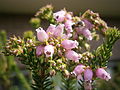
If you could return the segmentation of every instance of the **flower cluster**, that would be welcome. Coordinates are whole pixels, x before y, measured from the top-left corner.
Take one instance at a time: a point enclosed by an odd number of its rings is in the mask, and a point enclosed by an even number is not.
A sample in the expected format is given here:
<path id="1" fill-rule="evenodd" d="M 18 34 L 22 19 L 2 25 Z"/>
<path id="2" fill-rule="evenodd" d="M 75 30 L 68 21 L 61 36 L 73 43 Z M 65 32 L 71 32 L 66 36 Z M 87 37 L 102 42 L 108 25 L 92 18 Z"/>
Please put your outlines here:
<path id="1" fill-rule="evenodd" d="M 97 69 L 93 72 L 91 68 L 90 70 L 90 68 L 85 66 L 81 64 L 77 66 L 76 66 L 73 72 L 77 77 L 78 80 L 81 79 L 83 80 L 82 75 L 84 72 L 84 80 L 87 81 L 91 81 L 93 77 L 94 72 L 95 74 L 98 78 L 99 78 L 103 79 L 107 81 L 110 79 L 111 79 L 110 74 L 106 72 L 103 68 L 99 68 Z"/>
<path id="2" fill-rule="evenodd" d="M 46 30 L 42 30 L 44 29 L 40 27 L 37 29 L 36 28 L 37 33 L 37 37 L 38 39 L 41 43 L 40 45 L 36 47 L 36 53 L 38 57 L 45 54 L 46 58 L 49 58 L 48 62 L 50 62 L 50 73 L 51 75 L 55 75 L 56 71 L 60 71 L 65 72 L 67 71 L 67 75 L 70 75 L 69 70 L 67 70 L 68 61 L 74 63 L 74 68 L 73 72 L 70 73 L 74 74 L 79 79 L 83 79 L 82 76 L 84 72 L 84 80 L 92 80 L 93 76 L 93 74 L 96 73 L 94 76 L 96 76 L 103 79 L 108 80 L 110 79 L 110 75 L 101 67 L 96 68 L 96 70 L 92 70 L 90 65 L 85 63 L 89 63 L 90 60 L 88 59 L 92 59 L 94 56 L 89 52 L 88 51 L 84 52 L 83 53 L 81 49 L 83 41 L 90 41 L 94 39 L 97 35 L 95 29 L 100 27 L 98 26 L 100 26 L 104 29 L 108 28 L 107 27 L 106 23 L 102 20 L 100 18 L 98 14 L 93 12 L 89 10 L 84 13 L 82 17 L 73 16 L 73 14 L 72 12 L 68 12 L 64 9 L 52 14 L 55 22 L 55 24 L 50 24 Z M 87 47 L 90 46 L 86 43 L 83 44 Z M 90 16 L 92 17 L 87 17 L 87 15 Z M 94 23 L 96 22 L 97 24 Z"/>
<path id="3" fill-rule="evenodd" d="M 31 32 L 24 33 L 24 37 L 22 38 L 18 37 L 18 38 L 14 36 L 14 37 L 10 38 L 7 43 L 5 49 L 6 50 L 5 54 L 8 55 L 13 55 L 19 57 L 22 63 L 26 65 L 28 69 L 32 71 L 32 74 L 34 82 L 33 87 L 36 88 L 43 90 L 48 90 L 49 86 L 52 84 L 50 80 L 50 77 L 56 75 L 57 73 L 61 73 L 64 78 L 69 81 L 64 83 L 64 86 L 68 88 L 67 90 L 74 90 L 70 88 L 75 85 L 70 85 L 70 81 L 74 79 L 85 82 L 85 84 L 81 86 L 86 87 L 86 90 L 88 90 L 87 88 L 92 88 L 91 87 L 91 85 L 86 86 L 89 82 L 90 85 L 92 82 L 93 81 L 97 78 L 103 79 L 107 81 L 111 78 L 110 74 L 106 72 L 107 65 L 108 59 L 109 59 L 111 55 L 112 47 L 117 40 L 120 39 L 120 31 L 117 29 L 108 27 L 106 23 L 100 18 L 98 13 L 95 13 L 90 10 L 88 10 L 80 16 L 74 16 L 72 12 L 68 12 L 67 10 L 63 9 L 57 12 L 53 13 L 53 8 L 51 5 L 47 5 L 47 6 L 42 8 L 36 13 L 36 17 L 31 19 L 31 23 L 36 30 L 37 34 L 35 37 Z M 99 35 L 100 33 L 104 35 L 105 40 L 103 44 L 99 46 L 96 50 L 92 50 L 90 44 L 88 43 L 93 41 L 91 40 L 99 40 Z M 40 27 L 42 20 L 47 20 L 49 23 L 49 27 L 45 28 Z M 37 35 L 37 39 L 36 41 L 36 37 Z"/>

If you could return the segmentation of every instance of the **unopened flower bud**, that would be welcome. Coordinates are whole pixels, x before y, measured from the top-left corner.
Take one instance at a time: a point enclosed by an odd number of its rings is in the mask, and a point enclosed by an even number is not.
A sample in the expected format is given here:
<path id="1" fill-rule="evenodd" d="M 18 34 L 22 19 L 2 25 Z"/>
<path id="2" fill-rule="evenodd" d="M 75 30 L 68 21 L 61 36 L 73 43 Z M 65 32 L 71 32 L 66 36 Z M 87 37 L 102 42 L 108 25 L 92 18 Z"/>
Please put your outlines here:
<path id="1" fill-rule="evenodd" d="M 84 44 L 84 45 L 87 50 L 91 49 L 90 48 L 90 45 L 87 43 Z"/>
<path id="2" fill-rule="evenodd" d="M 21 40 L 17 40 L 18 45 L 19 44 L 22 44 L 22 41 Z"/>
<path id="3" fill-rule="evenodd" d="M 60 69 L 64 70 L 66 67 L 65 63 L 64 65 L 63 63 L 61 66 L 60 64 Z"/>
<path id="4" fill-rule="evenodd" d="M 56 72 L 53 68 L 51 71 L 50 69 L 50 75 L 53 76 L 57 73 Z"/>
<path id="5" fill-rule="evenodd" d="M 51 45 L 52 45 L 56 44 L 53 42 L 48 43 Z"/>
<path id="6" fill-rule="evenodd" d="M 56 62 L 53 60 L 51 60 L 49 61 L 51 66 L 56 66 Z"/>
<path id="7" fill-rule="evenodd" d="M 9 49 L 10 49 L 10 46 L 7 46 L 4 48 Z"/>
<path id="8" fill-rule="evenodd" d="M 18 53 L 18 50 L 16 49 L 11 52 L 15 55 L 19 54 Z"/>
<path id="9" fill-rule="evenodd" d="M 64 73 L 65 77 L 69 78 L 70 74 L 68 70 L 64 70 Z"/>
<path id="10" fill-rule="evenodd" d="M 62 60 L 60 59 L 58 59 L 57 62 L 57 64 L 62 64 Z"/>
<path id="11" fill-rule="evenodd" d="M 63 55 L 61 54 L 63 54 L 61 50 L 58 50 L 58 55 L 61 56 Z"/>
<path id="12" fill-rule="evenodd" d="M 34 42 L 33 41 L 32 39 L 28 39 L 30 40 L 26 40 L 28 41 L 26 42 L 30 44 Z"/>

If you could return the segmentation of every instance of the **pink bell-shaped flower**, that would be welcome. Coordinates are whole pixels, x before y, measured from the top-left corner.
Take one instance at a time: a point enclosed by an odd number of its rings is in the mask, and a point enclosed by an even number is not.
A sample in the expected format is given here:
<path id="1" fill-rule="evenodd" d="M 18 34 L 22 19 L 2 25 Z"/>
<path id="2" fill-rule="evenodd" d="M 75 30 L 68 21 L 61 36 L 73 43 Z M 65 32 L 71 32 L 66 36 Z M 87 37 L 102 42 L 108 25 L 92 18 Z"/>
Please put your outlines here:
<path id="1" fill-rule="evenodd" d="M 70 60 L 72 60 L 76 62 L 79 62 L 79 59 L 82 57 L 74 51 L 73 50 L 69 50 L 65 52 L 65 57 Z"/>
<path id="2" fill-rule="evenodd" d="M 72 15 L 69 13 L 68 12 L 65 16 L 66 20 L 71 20 L 72 19 Z"/>
<path id="3" fill-rule="evenodd" d="M 36 55 L 39 56 L 43 54 L 44 50 L 44 46 L 40 45 L 41 46 L 37 46 L 36 49 Z"/>
<path id="4" fill-rule="evenodd" d="M 47 33 L 50 37 L 54 34 L 56 26 L 57 25 L 50 24 L 50 25 L 47 29 L 46 31 Z"/>
<path id="5" fill-rule="evenodd" d="M 69 40 L 65 40 L 61 42 L 63 48 L 64 48 L 68 50 L 75 48 L 78 46 L 78 42 L 76 41 Z"/>
<path id="6" fill-rule="evenodd" d="M 85 27 L 89 29 L 91 29 L 93 26 L 93 24 L 87 20 L 85 19 L 82 21 L 85 23 Z"/>
<path id="7" fill-rule="evenodd" d="M 81 64 L 79 65 L 77 65 L 74 70 L 73 73 L 77 76 L 84 72 L 85 70 L 85 66 Z"/>
<path id="8" fill-rule="evenodd" d="M 49 36 L 48 35 L 43 29 L 44 28 L 39 27 L 41 28 L 36 29 L 37 33 L 37 37 L 40 42 L 44 42 L 48 40 Z"/>
<path id="9" fill-rule="evenodd" d="M 98 68 L 96 71 L 96 76 L 99 78 L 103 79 L 107 81 L 110 79 L 111 79 L 110 74 L 106 72 L 103 68 Z"/>
<path id="10" fill-rule="evenodd" d="M 44 47 L 44 52 L 47 58 L 48 57 L 52 57 L 54 52 L 54 46 L 50 45 L 48 45 Z"/>
<path id="11" fill-rule="evenodd" d="M 63 22 L 65 20 L 65 16 L 66 12 L 65 10 L 60 10 L 62 11 L 59 11 L 53 14 L 53 16 L 57 21 L 58 22 Z"/>
<path id="12" fill-rule="evenodd" d="M 62 37 L 64 29 L 64 24 L 59 24 L 56 28 L 54 34 L 55 37 Z"/>
<path id="13" fill-rule="evenodd" d="M 92 35 L 90 31 L 91 30 L 89 30 L 86 28 L 82 30 L 82 34 L 89 40 L 92 40 Z"/>
<path id="14" fill-rule="evenodd" d="M 67 31 L 67 33 L 69 33 L 73 32 L 72 28 L 73 22 L 70 20 L 66 20 L 65 25 L 65 27 Z"/>
<path id="15" fill-rule="evenodd" d="M 90 69 L 86 69 L 84 72 L 84 78 L 87 82 L 88 81 L 92 80 L 93 75 L 93 71 Z"/>

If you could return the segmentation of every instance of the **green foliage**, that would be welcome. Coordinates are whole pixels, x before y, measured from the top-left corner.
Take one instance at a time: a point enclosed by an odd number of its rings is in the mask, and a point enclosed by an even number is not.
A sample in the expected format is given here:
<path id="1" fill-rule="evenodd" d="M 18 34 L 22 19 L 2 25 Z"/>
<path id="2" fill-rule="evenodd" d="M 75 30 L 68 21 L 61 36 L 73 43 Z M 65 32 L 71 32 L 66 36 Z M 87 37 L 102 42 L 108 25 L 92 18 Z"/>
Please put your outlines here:
<path id="1" fill-rule="evenodd" d="M 91 66 L 92 68 L 105 67 L 107 66 L 108 60 L 112 54 L 112 49 L 115 42 L 119 39 L 120 39 L 120 31 L 118 29 L 114 28 L 110 28 L 106 30 L 105 35 L 106 35 L 105 40 L 102 45 L 101 45 L 93 52 L 94 58 L 93 58 Z"/>
<path id="2" fill-rule="evenodd" d="M 21 58 L 18 59 L 22 62 L 22 63 L 26 65 L 27 69 L 30 70 L 31 74 L 32 72 L 32 80 L 33 80 L 32 84 L 32 88 L 36 90 L 51 90 L 53 87 L 53 83 L 52 79 L 49 74 L 48 69 L 49 64 L 48 64 L 44 58 L 44 55 L 40 57 L 36 56 L 36 50 L 35 46 L 36 42 L 36 39 L 33 32 L 31 31 L 26 31 L 28 32 L 24 32 L 23 38 L 17 37 L 15 36 L 11 38 L 8 42 L 13 44 L 11 46 L 11 44 L 9 45 L 8 43 L 9 48 L 14 48 L 12 52 L 13 53 L 8 52 L 9 49 L 5 51 L 8 51 L 6 52 L 12 55 L 14 55 Z M 16 49 L 17 51 L 20 47 L 21 49 L 21 53 L 15 52 L 17 53 L 14 53 Z M 17 71 L 18 71 L 18 69 L 14 69 Z"/>
<path id="3" fill-rule="evenodd" d="M 76 87 L 77 83 L 77 82 L 75 78 L 74 77 L 68 78 L 62 77 L 62 82 L 61 80 L 62 84 L 61 90 L 77 90 L 77 85 Z"/>
<path id="4" fill-rule="evenodd" d="M 45 75 L 41 76 L 43 75 L 40 75 L 40 73 L 36 72 L 33 71 L 32 78 L 33 76 L 34 83 L 32 84 L 32 88 L 35 90 L 51 90 L 55 87 L 52 86 L 52 83 L 53 85 L 52 78 L 48 76 L 50 75 L 43 76 Z"/>
<path id="5" fill-rule="evenodd" d="M 1 52 L 5 52 L 4 48 L 3 48 L 6 44 L 6 32 L 4 31 L 0 31 L 0 51 L 1 49 L 0 53 L 0 77 L 1 81 L 0 84 L 1 84 L 3 89 L 8 90 L 12 90 L 13 86 L 14 88 L 13 81 L 10 79 L 17 77 L 17 78 L 19 81 L 22 87 L 26 89 L 26 90 L 30 90 L 30 87 L 27 81 L 24 76 L 21 72 L 17 66 L 13 56 L 4 56 Z M 17 90 L 18 88 L 18 86 L 14 86 L 16 87 Z M 15 76 L 12 75 L 15 74 Z"/>

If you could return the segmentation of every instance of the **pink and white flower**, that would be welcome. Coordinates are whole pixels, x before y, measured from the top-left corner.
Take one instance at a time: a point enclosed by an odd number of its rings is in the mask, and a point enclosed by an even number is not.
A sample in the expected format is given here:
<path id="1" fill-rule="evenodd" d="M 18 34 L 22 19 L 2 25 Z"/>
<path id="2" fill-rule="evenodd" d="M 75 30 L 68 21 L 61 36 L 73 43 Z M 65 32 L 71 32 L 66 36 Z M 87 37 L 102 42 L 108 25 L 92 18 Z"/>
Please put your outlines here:
<path id="1" fill-rule="evenodd" d="M 57 21 L 58 22 L 63 22 L 65 20 L 65 16 L 66 12 L 65 10 L 60 10 L 62 11 L 59 11 L 53 14 L 53 16 Z"/>
<path id="2" fill-rule="evenodd" d="M 56 25 L 50 24 L 50 25 L 47 29 L 46 31 L 47 33 L 50 37 L 53 36 L 54 33 L 56 28 Z"/>
<path id="3" fill-rule="evenodd" d="M 107 81 L 110 79 L 111 79 L 110 74 L 106 72 L 103 68 L 98 68 L 96 71 L 96 76 L 99 78 L 103 79 Z"/>
<path id="4" fill-rule="evenodd" d="M 84 77 L 85 81 L 89 81 L 92 80 L 93 75 L 93 71 L 90 69 L 86 69 L 84 72 Z"/>
<path id="5" fill-rule="evenodd" d="M 74 23 L 70 20 L 66 20 L 65 25 L 65 27 L 67 31 L 67 33 L 69 33 L 73 32 L 72 26 L 73 24 Z"/>
<path id="6" fill-rule="evenodd" d="M 54 46 L 50 45 L 48 45 L 44 47 L 44 52 L 47 58 L 48 57 L 52 57 L 54 53 Z"/>
<path id="7" fill-rule="evenodd" d="M 66 13 L 65 17 L 67 21 L 68 20 L 72 20 L 72 15 L 70 13 Z"/>
<path id="8" fill-rule="evenodd" d="M 44 42 L 48 40 L 49 36 L 48 35 L 45 31 L 46 30 L 42 30 L 44 29 L 40 27 L 37 29 L 36 28 L 37 33 L 37 37 L 40 42 Z"/>
<path id="9" fill-rule="evenodd" d="M 61 42 L 63 48 L 67 49 L 68 50 L 75 48 L 78 46 L 78 42 L 75 40 L 76 41 L 70 40 L 65 40 Z"/>
<path id="10" fill-rule="evenodd" d="M 85 66 L 81 64 L 79 65 L 78 65 L 75 67 L 73 72 L 76 76 L 84 72 L 85 70 Z"/>
<path id="11" fill-rule="evenodd" d="M 72 60 L 76 62 L 79 62 L 79 59 L 82 57 L 74 51 L 73 50 L 69 50 L 65 52 L 65 57 L 70 60 Z"/>
<path id="12" fill-rule="evenodd" d="M 54 34 L 55 37 L 62 37 L 63 35 L 64 28 L 64 24 L 58 24 L 60 25 L 56 26 Z"/>
<path id="13" fill-rule="evenodd" d="M 82 73 L 84 72 L 86 67 L 84 65 L 80 64 L 81 65 L 77 65 L 74 69 L 72 73 L 76 74 L 74 75 L 78 77 L 77 78 L 78 80 L 82 79 L 80 80 L 84 79 L 82 77 Z"/>
<path id="14" fill-rule="evenodd" d="M 90 29 L 89 31 L 86 27 L 83 31 L 82 29 L 82 33 L 88 40 L 92 40 L 93 38 L 92 39 L 92 35 L 90 31 Z"/>
<path id="15" fill-rule="evenodd" d="M 43 54 L 44 50 L 44 46 L 42 45 L 38 46 L 36 48 L 36 55 L 39 56 Z"/>

